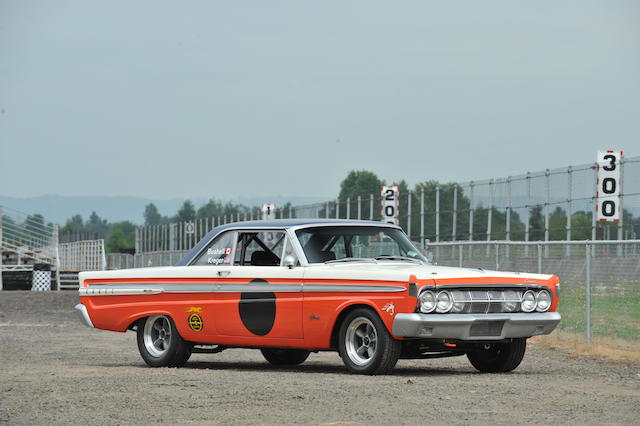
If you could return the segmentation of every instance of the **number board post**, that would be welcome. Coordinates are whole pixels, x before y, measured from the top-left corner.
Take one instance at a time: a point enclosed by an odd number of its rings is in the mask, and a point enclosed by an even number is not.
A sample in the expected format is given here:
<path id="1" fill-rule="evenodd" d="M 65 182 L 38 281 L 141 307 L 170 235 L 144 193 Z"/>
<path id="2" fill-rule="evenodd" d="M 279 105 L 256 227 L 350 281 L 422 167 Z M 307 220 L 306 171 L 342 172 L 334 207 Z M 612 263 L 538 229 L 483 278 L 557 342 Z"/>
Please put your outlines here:
<path id="1" fill-rule="evenodd" d="M 262 213 L 262 220 L 274 220 L 276 217 L 276 205 L 272 203 L 266 203 L 264 204 L 263 204 L 261 209 Z M 225 217 L 225 224 L 226 222 L 226 215 Z"/>
<path id="2" fill-rule="evenodd" d="M 597 220 L 600 222 L 619 222 L 621 217 L 620 194 L 621 181 L 620 164 L 623 152 L 621 151 L 605 150 L 607 151 L 598 151 L 596 167 L 597 168 L 596 189 L 596 208 Z"/>
<path id="3" fill-rule="evenodd" d="M 398 186 L 381 186 L 381 220 L 388 223 L 399 225 L 399 210 L 400 192 Z"/>

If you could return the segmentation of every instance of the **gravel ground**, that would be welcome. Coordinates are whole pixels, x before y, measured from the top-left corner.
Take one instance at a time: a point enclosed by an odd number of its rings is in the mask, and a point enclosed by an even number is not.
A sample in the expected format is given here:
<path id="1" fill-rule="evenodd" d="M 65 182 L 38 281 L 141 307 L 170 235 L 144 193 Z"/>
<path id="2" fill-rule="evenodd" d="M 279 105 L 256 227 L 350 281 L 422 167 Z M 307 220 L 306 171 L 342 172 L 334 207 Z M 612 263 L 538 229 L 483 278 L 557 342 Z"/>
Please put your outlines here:
<path id="1" fill-rule="evenodd" d="M 123 334 L 88 329 L 79 323 L 72 308 L 77 301 L 76 292 L 48 293 L 0 292 L 0 423 L 21 424 L 61 424 L 65 423 L 108 424 L 190 423 L 259 424 L 299 423 L 312 424 L 413 424 L 419 423 L 456 424 L 571 423 L 576 424 L 638 424 L 640 411 L 640 364 L 618 363 L 551 350 L 531 339 L 523 364 L 511 374 L 479 374 L 461 357 L 431 360 L 401 360 L 392 375 L 371 377 L 347 374 L 337 353 L 312 354 L 306 363 L 296 368 L 275 368 L 266 363 L 256 350 L 228 350 L 218 354 L 195 354 L 184 369 L 147 368 L 138 354 L 133 331 Z"/>

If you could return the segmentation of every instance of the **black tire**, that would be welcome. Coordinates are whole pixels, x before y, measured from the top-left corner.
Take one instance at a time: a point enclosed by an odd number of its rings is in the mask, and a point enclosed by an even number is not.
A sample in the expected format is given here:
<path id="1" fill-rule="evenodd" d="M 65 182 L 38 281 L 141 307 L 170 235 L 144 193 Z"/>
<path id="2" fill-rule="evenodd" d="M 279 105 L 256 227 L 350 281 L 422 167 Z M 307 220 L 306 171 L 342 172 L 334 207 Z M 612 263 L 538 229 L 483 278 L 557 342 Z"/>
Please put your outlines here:
<path id="1" fill-rule="evenodd" d="M 278 366 L 289 366 L 298 365 L 304 362 L 310 354 L 310 352 L 305 350 L 289 349 L 261 349 L 262 354 L 267 361 L 273 365 Z"/>
<path id="2" fill-rule="evenodd" d="M 170 317 L 162 315 L 155 315 L 143 319 L 139 321 L 137 329 L 137 342 L 139 351 L 146 364 L 153 367 L 179 367 L 185 364 L 188 360 L 192 351 L 192 344 L 183 340 L 179 334 L 174 322 Z"/>
<path id="3" fill-rule="evenodd" d="M 377 375 L 390 373 L 398 361 L 401 351 L 401 342 L 393 338 L 378 315 L 369 308 L 358 308 L 349 313 L 340 324 L 338 347 L 339 353 L 345 365 L 350 372 L 358 374 Z"/>
<path id="4" fill-rule="evenodd" d="M 477 352 L 468 352 L 467 356 L 471 364 L 479 371 L 485 373 L 500 373 L 512 371 L 519 366 L 524 356 L 526 348 L 526 338 L 513 339 L 511 342 L 491 344 L 489 349 Z"/>

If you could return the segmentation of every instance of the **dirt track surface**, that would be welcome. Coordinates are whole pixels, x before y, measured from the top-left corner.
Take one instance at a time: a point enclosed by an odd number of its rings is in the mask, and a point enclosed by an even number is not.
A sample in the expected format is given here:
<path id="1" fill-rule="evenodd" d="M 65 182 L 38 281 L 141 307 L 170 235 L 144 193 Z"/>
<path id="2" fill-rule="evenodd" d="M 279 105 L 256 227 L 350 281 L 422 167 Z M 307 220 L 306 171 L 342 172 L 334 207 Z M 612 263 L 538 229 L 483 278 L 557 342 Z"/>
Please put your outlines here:
<path id="1" fill-rule="evenodd" d="M 194 354 L 185 368 L 147 368 L 138 354 L 133 331 L 123 334 L 89 329 L 79 323 L 73 310 L 77 297 L 75 292 L 52 293 L 0 292 L 0 423 L 21 424 L 124 424 L 177 423 L 268 424 L 291 423 L 320 424 L 511 424 L 516 423 L 637 424 L 640 413 L 640 365 L 604 362 L 598 359 L 584 359 L 559 351 L 552 351 L 531 340 L 522 365 L 511 374 L 478 374 L 463 357 L 432 360 L 401 360 L 391 376 L 360 376 L 348 374 L 336 353 L 312 354 L 306 363 L 296 368 L 275 368 L 265 362 L 258 350 L 228 350 L 218 354 Z"/>

